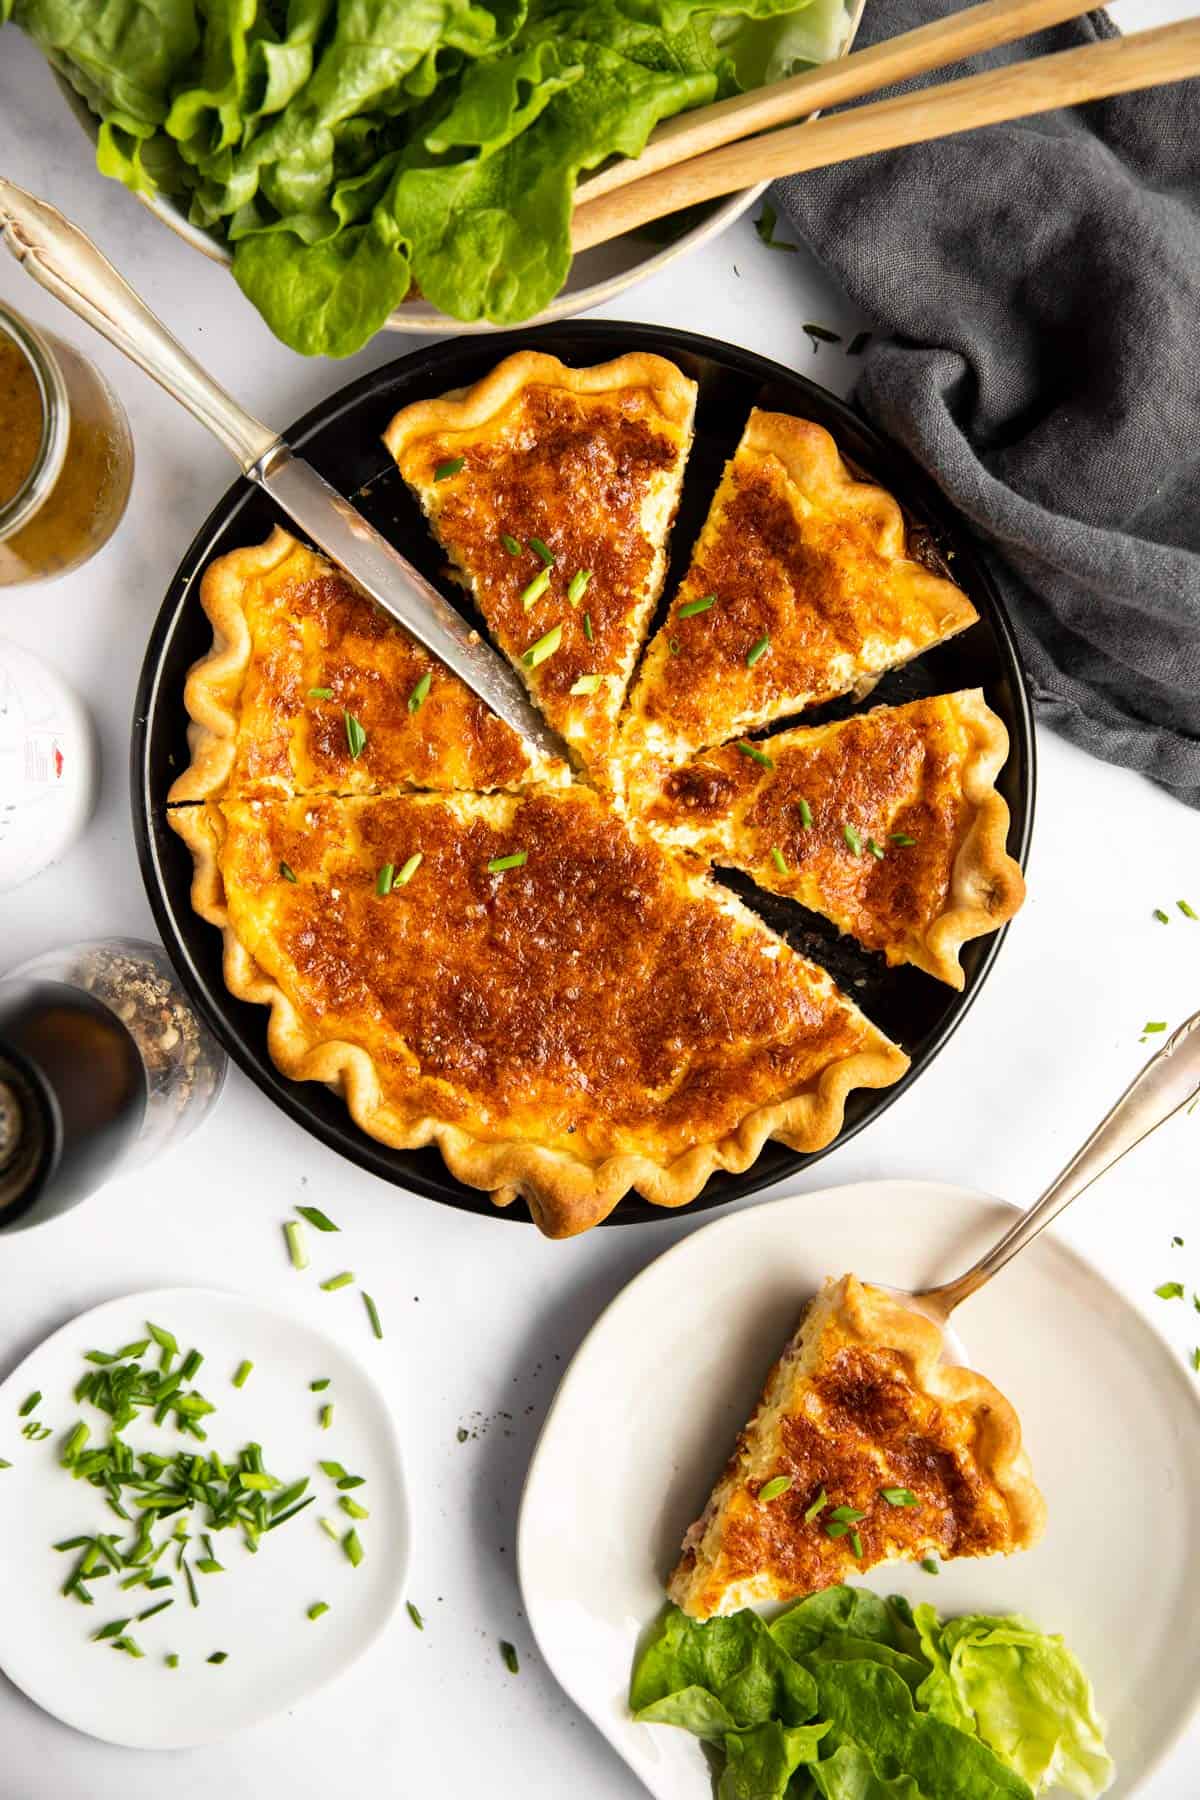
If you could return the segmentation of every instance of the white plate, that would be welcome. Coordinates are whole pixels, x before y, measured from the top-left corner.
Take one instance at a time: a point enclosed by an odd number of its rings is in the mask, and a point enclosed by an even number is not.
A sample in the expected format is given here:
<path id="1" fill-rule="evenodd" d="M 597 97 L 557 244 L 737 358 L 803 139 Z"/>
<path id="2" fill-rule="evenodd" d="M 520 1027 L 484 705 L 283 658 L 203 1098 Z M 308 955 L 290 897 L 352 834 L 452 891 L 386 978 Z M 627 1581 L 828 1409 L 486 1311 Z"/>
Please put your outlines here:
<path id="1" fill-rule="evenodd" d="M 411 1545 L 409 1511 L 396 1434 L 384 1397 L 344 1349 L 306 1323 L 234 1293 L 180 1287 L 127 1296 L 83 1313 L 42 1343 L 0 1386 L 0 1454 L 14 1465 L 0 1472 L 0 1542 L 4 1543 L 0 1669 L 46 1711 L 96 1738 L 136 1748 L 178 1748 L 219 1739 L 293 1705 L 339 1675 L 382 1633 L 403 1595 Z M 89 1483 L 70 1480 L 58 1461 L 64 1432 L 82 1417 L 91 1427 L 93 1444 L 104 1441 L 106 1415 L 72 1400 L 88 1349 L 111 1351 L 144 1335 L 147 1318 L 175 1333 L 184 1352 L 194 1344 L 206 1357 L 194 1383 L 218 1409 L 203 1421 L 209 1441 L 203 1446 L 142 1414 L 123 1434 L 134 1450 L 216 1449 L 227 1463 L 251 1440 L 262 1443 L 267 1468 L 287 1482 L 308 1474 L 317 1502 L 248 1552 L 233 1528 L 214 1535 L 213 1546 L 226 1573 L 195 1576 L 200 1604 L 193 1610 L 170 1550 L 157 1567 L 174 1579 L 171 1590 L 121 1592 L 113 1576 L 92 1583 L 93 1607 L 59 1595 L 76 1555 L 53 1551 L 54 1542 L 90 1531 L 128 1532 Z M 316 1466 L 319 1459 L 337 1460 L 367 1481 L 353 1496 L 371 1512 L 357 1527 L 366 1557 L 357 1570 L 316 1522 L 323 1514 L 350 1528 L 333 1484 Z M 143 1625 L 129 1626 L 146 1654 L 140 1662 L 91 1640 L 91 1633 L 113 1618 L 136 1614 L 170 1593 L 176 1604 Z M 22 1439 L 17 1409 L 34 1389 L 44 1396 L 34 1415 L 56 1431 L 40 1444 Z M 255 1363 L 241 1391 L 230 1379 L 243 1358 Z M 332 1429 L 318 1429 L 318 1409 L 326 1401 L 335 1405 Z M 305 1609 L 320 1599 L 331 1611 L 310 1623 Z M 308 1383 L 324 1376 L 331 1386 L 315 1395 Z M 229 1654 L 222 1666 L 205 1661 L 217 1649 Z M 165 1666 L 167 1652 L 179 1653 L 179 1668 Z"/>
<path id="2" fill-rule="evenodd" d="M 639 1634 L 658 1613 L 684 1530 L 700 1510 L 773 1361 L 822 1278 L 848 1271 L 907 1289 L 960 1272 L 1002 1229 L 1012 1210 L 976 1193 L 941 1184 L 893 1180 L 801 1194 L 721 1219 L 684 1240 L 637 1277 L 607 1309 L 578 1352 L 563 1381 L 531 1464 L 519 1523 L 519 1568 L 528 1617 L 543 1656 L 565 1689 L 660 1800 L 711 1800 L 711 1779 L 697 1740 L 675 1729 L 634 1725 L 625 1707 L 629 1670 Z M 1200 1407 L 1191 1378 L 1146 1322 L 1098 1273 L 1062 1243 L 1045 1236 L 963 1309 L 960 1331 L 971 1360 L 1015 1402 L 1049 1511 L 1048 1533 L 1036 1550 L 1013 1558 L 950 1563 L 936 1580 L 913 1567 L 878 1571 L 865 1585 L 935 1602 L 944 1612 L 1020 1610 L 1067 1638 L 1093 1678 L 1120 1774 L 1112 1798 L 1131 1796 L 1183 1729 L 1196 1703 L 1200 1668 L 1200 1522 Z"/>

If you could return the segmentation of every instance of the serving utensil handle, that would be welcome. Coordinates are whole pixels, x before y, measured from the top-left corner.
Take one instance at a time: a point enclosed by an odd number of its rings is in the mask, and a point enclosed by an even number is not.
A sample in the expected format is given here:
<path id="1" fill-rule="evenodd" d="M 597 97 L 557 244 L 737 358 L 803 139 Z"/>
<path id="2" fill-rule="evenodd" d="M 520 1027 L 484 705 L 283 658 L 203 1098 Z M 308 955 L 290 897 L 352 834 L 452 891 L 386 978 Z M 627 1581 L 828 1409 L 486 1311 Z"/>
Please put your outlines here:
<path id="1" fill-rule="evenodd" d="M 0 233 L 13 255 L 35 281 L 144 370 L 216 436 L 248 474 L 279 441 L 279 435 L 248 412 L 214 381 L 163 325 L 82 230 L 51 205 L 0 176 Z"/>
<path id="2" fill-rule="evenodd" d="M 953 1281 L 915 1294 L 922 1307 L 946 1318 L 956 1305 L 975 1292 L 1033 1240 L 1081 1194 L 1161 1124 L 1200 1095 L 1200 1016 L 1198 1012 L 1180 1026 L 1137 1076 L 1073 1158 L 1040 1197 L 975 1265 Z"/>

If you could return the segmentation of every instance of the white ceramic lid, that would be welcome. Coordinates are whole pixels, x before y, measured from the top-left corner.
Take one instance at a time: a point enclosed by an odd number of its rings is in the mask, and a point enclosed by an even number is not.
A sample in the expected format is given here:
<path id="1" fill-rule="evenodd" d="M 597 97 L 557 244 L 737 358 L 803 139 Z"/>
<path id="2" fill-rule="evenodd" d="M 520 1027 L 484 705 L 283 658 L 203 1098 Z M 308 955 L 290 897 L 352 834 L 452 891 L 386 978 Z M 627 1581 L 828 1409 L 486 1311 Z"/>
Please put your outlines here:
<path id="1" fill-rule="evenodd" d="M 93 809 L 98 783 L 98 751 L 90 718 L 71 688 L 43 662 L 13 642 L 0 638 L 0 893 L 18 886 L 61 857 L 80 834 Z"/>

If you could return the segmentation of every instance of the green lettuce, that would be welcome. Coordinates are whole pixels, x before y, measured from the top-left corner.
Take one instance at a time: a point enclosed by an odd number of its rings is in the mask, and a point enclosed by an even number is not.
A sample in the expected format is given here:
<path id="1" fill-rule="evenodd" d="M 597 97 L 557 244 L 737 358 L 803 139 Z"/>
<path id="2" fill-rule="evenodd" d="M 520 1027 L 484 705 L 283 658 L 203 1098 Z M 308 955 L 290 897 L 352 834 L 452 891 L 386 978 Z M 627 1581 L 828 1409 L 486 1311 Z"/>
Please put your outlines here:
<path id="1" fill-rule="evenodd" d="M 757 1615 L 748 1611 L 700 1624 L 673 1607 L 667 1609 L 652 1629 L 639 1654 L 631 1679 L 630 1708 L 638 1718 L 649 1708 L 696 1685 L 705 1689 L 720 1702 L 737 1729 L 776 1721 L 790 1727 L 810 1720 L 816 1707 L 817 1689 L 813 1676 L 782 1651 Z"/>
<path id="2" fill-rule="evenodd" d="M 825 1724 L 786 1728 L 773 1721 L 745 1733 L 729 1733 L 725 1739 L 726 1763 L 717 1790 L 717 1800 L 783 1800 L 795 1771 L 801 1766 L 815 1764 L 821 1741 L 830 1728 Z"/>

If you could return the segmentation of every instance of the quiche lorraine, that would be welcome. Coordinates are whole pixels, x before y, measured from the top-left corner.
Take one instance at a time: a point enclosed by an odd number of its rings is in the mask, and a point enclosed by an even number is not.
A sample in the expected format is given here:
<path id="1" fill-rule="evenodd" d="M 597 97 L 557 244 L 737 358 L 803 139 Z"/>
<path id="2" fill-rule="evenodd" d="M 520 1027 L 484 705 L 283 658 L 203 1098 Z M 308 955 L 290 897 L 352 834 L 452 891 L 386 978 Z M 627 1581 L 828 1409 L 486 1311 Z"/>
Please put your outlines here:
<path id="1" fill-rule="evenodd" d="M 593 368 L 573 369 L 543 352 L 519 351 L 468 390 L 411 405 L 393 417 L 384 440 L 492 634 L 528 686 L 549 722 L 590 767 L 603 759 L 666 574 L 668 543 L 691 441 L 696 385 L 665 359 L 638 352 Z"/>
<path id="2" fill-rule="evenodd" d="M 881 489 L 856 479 L 846 467 L 830 434 L 817 424 L 787 415 L 755 410 L 728 465 L 693 553 L 690 568 L 643 660 L 624 726 L 622 748 L 626 761 L 647 753 L 679 759 L 696 750 L 734 738 L 837 695 L 868 692 L 879 676 L 974 623 L 977 611 L 959 588 L 909 555 L 905 522 L 897 502 Z"/>
<path id="3" fill-rule="evenodd" d="M 818 912 L 892 963 L 911 963 L 959 989 L 964 984 L 959 952 L 964 942 L 996 929 L 1019 909 L 1025 891 L 1020 869 L 1006 851 L 1009 811 L 994 783 L 1009 753 L 1007 731 L 977 689 L 873 710 L 822 726 L 793 728 L 758 742 L 713 749 L 667 771 L 645 770 L 630 804 L 663 842 L 751 875 L 759 885 Z"/>
<path id="4" fill-rule="evenodd" d="M 270 1005 L 269 1050 L 286 1075 L 339 1085 L 358 1125 L 383 1142 L 402 1147 L 436 1143 L 453 1173 L 505 1203 L 521 1192 L 545 1233 L 564 1237 L 598 1222 L 631 1187 L 666 1207 L 691 1201 L 714 1170 L 747 1168 L 769 1135 L 803 1151 L 826 1145 L 839 1129 L 847 1093 L 896 1081 L 908 1061 L 829 980 L 702 873 L 638 837 L 587 788 L 514 794 L 229 800 L 173 810 L 171 819 L 195 855 L 194 905 L 225 934 L 224 977 L 235 996 Z"/>
<path id="5" fill-rule="evenodd" d="M 1015 1410 L 990 1382 L 969 1368 L 941 1363 L 942 1335 L 935 1323 L 884 1291 L 848 1275 L 826 1284 L 768 1379 L 758 1410 L 741 1437 L 701 1519 L 690 1529 L 669 1586 L 670 1597 L 689 1615 L 700 1620 L 764 1602 L 785 1602 L 853 1578 L 879 1564 L 935 1556 L 942 1559 L 1009 1553 L 1032 1546 L 1043 1530 L 1046 1508 L 1032 1476 Z"/>

